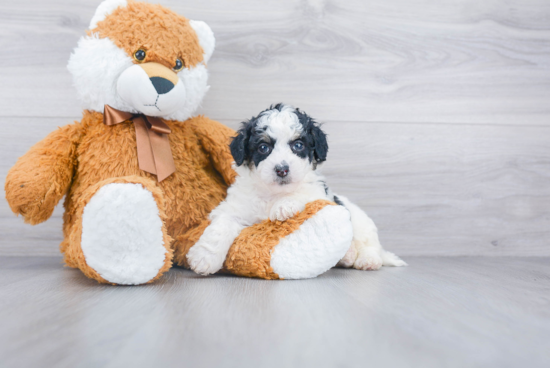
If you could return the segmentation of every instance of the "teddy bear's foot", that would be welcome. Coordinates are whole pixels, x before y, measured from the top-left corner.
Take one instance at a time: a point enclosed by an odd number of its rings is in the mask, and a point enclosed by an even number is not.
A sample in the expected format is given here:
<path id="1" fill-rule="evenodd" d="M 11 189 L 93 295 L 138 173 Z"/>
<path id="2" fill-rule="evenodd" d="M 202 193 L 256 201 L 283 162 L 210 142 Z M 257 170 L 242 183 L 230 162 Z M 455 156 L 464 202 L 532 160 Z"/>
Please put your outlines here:
<path id="1" fill-rule="evenodd" d="M 166 233 L 164 206 L 164 193 L 152 179 L 136 176 L 129 176 L 108 179 L 91 186 L 78 197 L 75 212 L 71 214 L 69 227 L 65 229 L 67 236 L 61 245 L 61 249 L 65 256 L 65 263 L 71 267 L 78 268 L 88 277 L 103 283 L 130 285 L 143 284 L 157 279 L 172 266 L 173 253 L 170 247 L 172 240 Z"/>
<path id="2" fill-rule="evenodd" d="M 315 277 L 327 271 L 334 266 L 343 258 L 350 247 L 353 234 L 348 210 L 342 206 L 329 206 L 325 207 L 303 223 L 299 229 L 282 239 L 274 249 L 271 256 L 271 266 L 274 272 L 284 279 L 302 279 Z"/>
<path id="3" fill-rule="evenodd" d="M 111 183 L 100 188 L 93 196 L 84 208 L 82 218 L 82 227 L 81 246 L 87 265 L 94 269 L 102 278 L 111 283 L 127 285 L 133 285 L 146 283 L 156 277 L 165 264 L 167 250 L 164 243 L 163 225 L 156 202 L 151 192 L 139 184 L 127 183 Z"/>

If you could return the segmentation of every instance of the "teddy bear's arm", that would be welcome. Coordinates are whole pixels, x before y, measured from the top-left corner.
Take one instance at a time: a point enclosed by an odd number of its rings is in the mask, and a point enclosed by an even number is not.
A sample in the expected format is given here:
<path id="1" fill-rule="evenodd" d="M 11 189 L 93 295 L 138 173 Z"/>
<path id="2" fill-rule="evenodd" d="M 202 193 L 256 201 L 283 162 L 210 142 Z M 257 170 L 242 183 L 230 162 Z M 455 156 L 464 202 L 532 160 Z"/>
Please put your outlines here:
<path id="1" fill-rule="evenodd" d="M 34 225 L 47 220 L 51 215 L 56 205 L 69 188 L 73 176 L 73 172 L 76 162 L 76 149 L 82 128 L 80 123 L 65 126 L 51 133 L 44 139 L 31 148 L 26 154 L 19 158 L 15 165 L 9 170 L 5 184 L 6 198 L 13 212 L 17 214 L 21 214 L 26 222 Z"/>
<path id="2" fill-rule="evenodd" d="M 236 135 L 235 131 L 217 122 L 203 116 L 199 116 L 194 119 L 194 129 L 200 141 L 203 148 L 209 153 L 214 166 L 224 179 L 228 186 L 234 182 L 236 174 L 232 167 L 233 159 L 229 147 L 230 142 L 232 137 Z"/>

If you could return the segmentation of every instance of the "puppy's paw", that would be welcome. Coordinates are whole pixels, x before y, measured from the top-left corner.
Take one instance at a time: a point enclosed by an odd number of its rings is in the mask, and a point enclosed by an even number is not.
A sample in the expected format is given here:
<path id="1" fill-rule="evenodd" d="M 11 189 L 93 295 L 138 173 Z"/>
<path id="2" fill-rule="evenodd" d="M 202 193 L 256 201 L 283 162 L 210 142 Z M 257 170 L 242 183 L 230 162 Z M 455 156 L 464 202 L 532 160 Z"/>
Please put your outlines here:
<path id="1" fill-rule="evenodd" d="M 214 252 L 210 249 L 204 245 L 199 242 L 192 247 L 189 251 L 187 255 L 187 259 L 191 269 L 195 272 L 199 274 L 204 276 L 218 272 L 223 266 L 225 259 L 225 255 L 221 252 Z"/>
<path id="2" fill-rule="evenodd" d="M 381 256 L 381 250 L 371 247 L 363 247 L 359 248 L 358 255 L 352 267 L 359 270 L 377 270 L 381 268 L 383 264 L 383 260 Z"/>
<path id="3" fill-rule="evenodd" d="M 284 221 L 292 217 L 302 210 L 304 210 L 305 206 L 294 200 L 288 199 L 283 199 L 276 202 L 272 207 L 270 211 L 269 220 L 274 221 L 278 220 L 280 221 Z"/>
<path id="4" fill-rule="evenodd" d="M 345 255 L 339 262 L 336 267 L 340 267 L 349 268 L 353 266 L 355 261 L 357 258 L 357 250 L 353 241 L 352 244 L 348 250 Z"/>

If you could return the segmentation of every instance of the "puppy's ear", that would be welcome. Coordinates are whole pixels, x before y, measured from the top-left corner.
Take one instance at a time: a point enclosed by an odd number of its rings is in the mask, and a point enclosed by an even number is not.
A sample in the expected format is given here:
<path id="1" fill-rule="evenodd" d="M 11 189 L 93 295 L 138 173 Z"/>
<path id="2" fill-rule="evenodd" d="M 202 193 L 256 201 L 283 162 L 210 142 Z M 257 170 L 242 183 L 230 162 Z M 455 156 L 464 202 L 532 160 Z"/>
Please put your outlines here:
<path id="1" fill-rule="evenodd" d="M 233 157 L 237 166 L 241 166 L 247 157 L 248 133 L 245 126 L 238 131 L 238 135 L 231 140 L 230 146 L 230 150 Z"/>
<path id="2" fill-rule="evenodd" d="M 321 162 L 325 161 L 328 153 L 328 145 L 326 135 L 317 125 L 313 125 L 311 129 L 311 134 L 313 138 L 314 146 L 314 157 L 317 162 Z"/>
<path id="3" fill-rule="evenodd" d="M 299 121 L 302 125 L 306 134 L 306 139 L 313 151 L 312 153 L 310 150 L 310 160 L 315 160 L 314 167 L 316 167 L 316 163 L 325 161 L 328 153 L 328 145 L 325 133 L 320 128 L 318 123 L 312 119 L 309 115 L 299 109 L 295 109 L 295 113 L 297 116 Z"/>

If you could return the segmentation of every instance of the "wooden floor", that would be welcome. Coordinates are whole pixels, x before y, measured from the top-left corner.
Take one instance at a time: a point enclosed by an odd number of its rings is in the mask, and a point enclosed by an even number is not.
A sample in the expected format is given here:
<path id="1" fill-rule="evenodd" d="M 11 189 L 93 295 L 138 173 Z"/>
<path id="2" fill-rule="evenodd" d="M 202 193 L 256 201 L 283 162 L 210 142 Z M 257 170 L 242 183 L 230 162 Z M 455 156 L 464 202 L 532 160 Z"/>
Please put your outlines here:
<path id="1" fill-rule="evenodd" d="M 411 266 L 404 268 L 387 268 L 374 272 L 334 269 L 316 279 L 295 281 L 270 281 L 223 276 L 201 277 L 184 269 L 173 269 L 157 284 L 134 287 L 103 286 L 85 278 L 79 271 L 62 267 L 60 257 L 0 257 L 0 367 L 367 367 L 499 367 L 547 367 L 550 360 L 550 258 L 456 257 L 412 257 L 407 260 Z"/>

